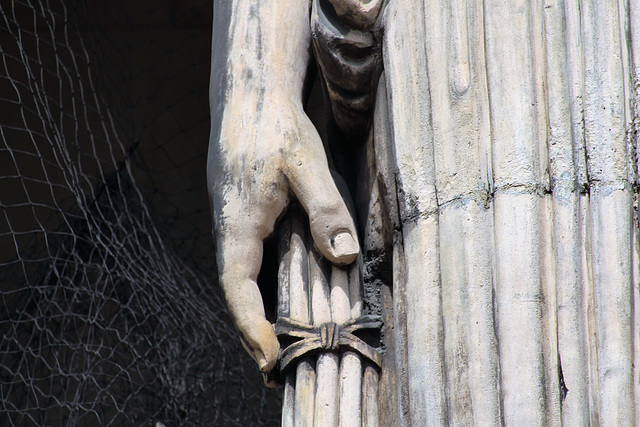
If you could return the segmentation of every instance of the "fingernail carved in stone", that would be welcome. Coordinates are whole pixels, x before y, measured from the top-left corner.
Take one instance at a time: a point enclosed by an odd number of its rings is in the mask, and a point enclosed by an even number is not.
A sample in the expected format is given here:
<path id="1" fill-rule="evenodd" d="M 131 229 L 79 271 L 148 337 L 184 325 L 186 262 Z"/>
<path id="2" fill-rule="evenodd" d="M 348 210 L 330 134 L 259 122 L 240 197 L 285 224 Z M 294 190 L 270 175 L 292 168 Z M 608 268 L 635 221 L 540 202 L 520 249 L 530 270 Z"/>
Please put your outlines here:
<path id="1" fill-rule="evenodd" d="M 258 362 L 259 368 L 261 372 L 266 372 L 267 368 L 266 370 L 268 364 L 266 359 L 265 358 L 261 356 L 260 358 L 259 356 Z"/>
<path id="2" fill-rule="evenodd" d="M 336 257 L 347 262 L 352 262 L 355 257 L 359 252 L 359 247 L 357 243 L 354 239 L 349 232 L 344 231 L 338 233 L 331 239 L 331 243 L 334 253 Z"/>

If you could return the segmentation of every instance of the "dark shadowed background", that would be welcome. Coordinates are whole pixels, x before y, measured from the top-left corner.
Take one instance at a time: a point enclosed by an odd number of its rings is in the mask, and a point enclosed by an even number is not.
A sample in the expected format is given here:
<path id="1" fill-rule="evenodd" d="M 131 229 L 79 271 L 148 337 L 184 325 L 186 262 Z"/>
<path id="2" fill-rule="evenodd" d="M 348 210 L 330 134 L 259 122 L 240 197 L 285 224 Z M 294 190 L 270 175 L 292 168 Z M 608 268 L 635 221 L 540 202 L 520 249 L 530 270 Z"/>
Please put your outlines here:
<path id="1" fill-rule="evenodd" d="M 240 425 L 279 425 L 279 391 L 266 389 L 255 366 L 242 349 L 227 315 L 218 287 L 205 182 L 205 170 L 209 128 L 208 89 L 212 12 L 212 0 L 152 1 L 0 0 L 0 425 Z"/>

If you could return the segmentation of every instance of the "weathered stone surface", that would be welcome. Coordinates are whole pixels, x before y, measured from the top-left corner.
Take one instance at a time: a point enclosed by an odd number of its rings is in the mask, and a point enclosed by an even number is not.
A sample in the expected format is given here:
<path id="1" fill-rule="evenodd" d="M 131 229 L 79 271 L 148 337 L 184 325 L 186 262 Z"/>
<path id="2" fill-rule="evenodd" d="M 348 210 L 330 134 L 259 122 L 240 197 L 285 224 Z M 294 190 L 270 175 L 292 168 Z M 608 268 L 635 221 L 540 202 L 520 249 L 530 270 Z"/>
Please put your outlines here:
<path id="1" fill-rule="evenodd" d="M 222 279 L 232 314 L 262 369 L 275 366 L 275 337 L 268 334 L 255 282 L 261 259 L 260 242 L 272 232 L 276 219 L 295 196 L 306 210 L 318 252 L 333 262 L 351 263 L 361 247 L 367 301 L 348 291 L 346 283 L 360 283 L 358 278 L 343 278 L 346 270 L 325 264 L 308 248 L 298 254 L 292 245 L 280 261 L 292 273 L 280 274 L 281 315 L 312 324 L 343 323 L 369 309 L 385 318 L 382 340 L 385 347 L 381 373 L 345 352 L 339 359 L 330 353 L 300 364 L 297 375 L 285 378 L 285 406 L 294 410 L 296 419 L 285 414 L 285 426 L 305 417 L 318 425 L 342 422 L 393 425 L 636 425 L 640 420 L 640 309 L 637 200 L 637 152 L 640 88 L 640 7 L 637 2 L 588 0 L 447 1 L 437 0 L 338 1 L 288 2 L 235 0 L 225 25 L 213 35 L 226 39 L 225 52 L 214 52 L 212 103 L 214 113 L 209 169 Z M 328 128 L 322 141 L 303 111 L 304 84 L 309 59 L 317 63 L 326 98 Z M 336 167 L 355 198 L 354 226 L 333 182 L 328 166 Z M 330 403 L 314 415 L 299 415 L 301 394 Z M 376 390 L 383 413 L 373 411 L 366 390 Z M 311 297 L 293 289 L 293 276 L 303 281 Z M 303 303 L 305 315 L 293 313 Z M 350 270 L 359 277 L 357 262 Z"/>

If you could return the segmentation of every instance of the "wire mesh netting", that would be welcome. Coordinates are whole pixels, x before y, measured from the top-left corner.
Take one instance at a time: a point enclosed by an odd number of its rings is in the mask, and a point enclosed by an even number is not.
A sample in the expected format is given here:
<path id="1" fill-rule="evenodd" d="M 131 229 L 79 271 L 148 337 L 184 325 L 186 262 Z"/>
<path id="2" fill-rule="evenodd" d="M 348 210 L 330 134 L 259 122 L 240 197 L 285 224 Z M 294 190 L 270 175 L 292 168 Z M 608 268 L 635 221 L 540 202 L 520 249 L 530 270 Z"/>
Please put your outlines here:
<path id="1" fill-rule="evenodd" d="M 265 388 L 255 366 L 244 353 L 227 316 L 217 283 L 205 180 L 208 133 L 208 83 L 212 5 L 211 0 L 135 2 L 85 2 L 78 0 L 2 0 L 0 11 L 0 425 L 270 425 L 279 423 L 279 393 Z"/>

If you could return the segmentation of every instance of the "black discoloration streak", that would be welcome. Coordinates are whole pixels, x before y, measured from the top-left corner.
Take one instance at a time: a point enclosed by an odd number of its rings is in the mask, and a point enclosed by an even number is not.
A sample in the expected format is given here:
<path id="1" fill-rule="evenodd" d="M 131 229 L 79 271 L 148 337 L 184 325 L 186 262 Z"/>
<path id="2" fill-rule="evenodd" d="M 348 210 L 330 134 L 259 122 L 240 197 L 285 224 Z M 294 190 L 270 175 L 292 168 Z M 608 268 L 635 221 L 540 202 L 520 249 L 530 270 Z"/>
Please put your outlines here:
<path id="1" fill-rule="evenodd" d="M 566 385 L 564 378 L 561 361 L 559 354 L 558 356 L 558 365 L 559 387 L 561 403 L 562 401 L 563 403 L 569 391 Z"/>
<path id="2" fill-rule="evenodd" d="M 385 284 L 391 284 L 393 274 L 391 257 L 389 253 L 380 251 L 382 252 L 369 252 L 365 254 L 363 273 L 364 289 L 364 301 L 365 305 L 364 310 L 366 314 L 382 315 L 382 304 L 380 292 L 381 286 Z"/>
<path id="3" fill-rule="evenodd" d="M 207 176 L 209 191 L 213 188 L 215 174 L 220 172 L 217 164 L 218 162 L 219 150 L 211 146 L 215 142 L 220 140 L 223 115 L 226 99 L 228 72 L 229 35 L 232 10 L 230 1 L 224 0 L 216 0 L 214 4 L 213 36 L 212 49 L 212 72 L 209 91 L 210 101 L 211 119 L 210 145 L 208 155 Z"/>

